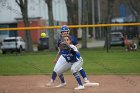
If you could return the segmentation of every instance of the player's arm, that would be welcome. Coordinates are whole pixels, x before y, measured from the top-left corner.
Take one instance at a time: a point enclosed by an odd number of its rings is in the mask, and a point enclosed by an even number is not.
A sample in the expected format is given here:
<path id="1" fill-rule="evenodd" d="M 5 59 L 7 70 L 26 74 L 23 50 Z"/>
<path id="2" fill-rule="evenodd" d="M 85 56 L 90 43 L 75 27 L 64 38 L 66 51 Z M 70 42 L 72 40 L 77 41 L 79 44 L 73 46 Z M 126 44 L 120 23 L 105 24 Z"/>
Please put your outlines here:
<path id="1" fill-rule="evenodd" d="M 58 60 L 60 56 L 60 46 L 59 48 L 60 44 L 60 39 L 58 39 L 57 43 L 58 51 L 56 56 L 53 62 L 56 63 Z"/>
<path id="2" fill-rule="evenodd" d="M 78 44 L 76 45 L 75 45 L 79 50 L 80 46 L 79 44 Z"/>
<path id="3" fill-rule="evenodd" d="M 60 48 L 58 46 L 58 52 L 54 60 L 54 63 L 56 63 L 60 56 Z"/>
<path id="4" fill-rule="evenodd" d="M 71 51 L 72 55 L 76 55 L 77 58 L 80 58 L 80 52 L 76 49 L 78 48 L 74 47 L 70 49 L 70 53 Z"/>

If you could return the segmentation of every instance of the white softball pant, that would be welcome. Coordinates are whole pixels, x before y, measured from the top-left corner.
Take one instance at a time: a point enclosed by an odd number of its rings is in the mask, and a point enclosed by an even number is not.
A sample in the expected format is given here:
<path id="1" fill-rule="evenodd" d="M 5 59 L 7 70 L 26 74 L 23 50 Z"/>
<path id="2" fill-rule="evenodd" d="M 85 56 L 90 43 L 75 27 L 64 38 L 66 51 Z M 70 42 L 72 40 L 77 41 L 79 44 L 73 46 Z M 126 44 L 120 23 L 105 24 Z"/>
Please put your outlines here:
<path id="1" fill-rule="evenodd" d="M 80 70 L 81 68 L 82 70 L 83 60 L 81 57 L 80 60 L 76 61 L 78 62 L 73 63 L 67 62 L 63 56 L 61 55 L 58 60 L 56 64 L 55 63 L 54 71 L 59 75 L 60 75 L 64 72 L 69 69 L 71 69 L 71 72 L 74 73 Z"/>

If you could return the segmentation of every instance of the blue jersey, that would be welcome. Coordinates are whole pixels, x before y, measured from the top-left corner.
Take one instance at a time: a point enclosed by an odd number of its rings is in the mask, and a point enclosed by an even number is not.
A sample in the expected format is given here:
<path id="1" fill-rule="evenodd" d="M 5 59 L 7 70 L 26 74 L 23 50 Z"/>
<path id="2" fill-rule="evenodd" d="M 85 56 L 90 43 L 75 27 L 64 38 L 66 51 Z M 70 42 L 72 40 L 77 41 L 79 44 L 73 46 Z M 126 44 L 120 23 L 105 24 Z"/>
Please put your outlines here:
<path id="1" fill-rule="evenodd" d="M 71 40 L 73 45 L 77 45 L 78 43 L 77 39 L 73 36 L 71 35 L 70 34 L 70 38 Z M 62 36 L 60 36 L 57 42 L 57 44 L 58 48 L 61 43 L 62 41 Z"/>
<path id="2" fill-rule="evenodd" d="M 62 50 L 60 51 L 60 55 L 61 55 L 65 58 L 67 62 L 71 62 L 72 63 L 77 62 L 80 58 L 80 54 L 77 49 L 76 46 L 72 45 L 69 46 L 73 49 L 73 50 L 77 52 L 74 56 L 69 50 Z"/>

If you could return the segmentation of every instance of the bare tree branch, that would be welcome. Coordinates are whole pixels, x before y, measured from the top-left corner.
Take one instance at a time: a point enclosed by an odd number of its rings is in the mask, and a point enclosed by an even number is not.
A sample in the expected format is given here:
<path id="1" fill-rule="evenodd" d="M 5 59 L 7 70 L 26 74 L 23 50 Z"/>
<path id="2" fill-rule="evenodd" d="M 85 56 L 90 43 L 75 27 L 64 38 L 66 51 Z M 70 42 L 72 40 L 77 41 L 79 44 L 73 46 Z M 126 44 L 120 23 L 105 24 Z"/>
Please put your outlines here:
<path id="1" fill-rule="evenodd" d="M 49 25 L 52 26 L 54 25 L 53 13 L 52 4 L 52 0 L 45 0 L 45 1 L 48 6 L 48 11 L 49 21 Z M 49 30 L 49 50 L 55 50 L 54 39 L 54 30 Z"/>
<path id="2" fill-rule="evenodd" d="M 138 0 L 129 0 L 131 3 L 132 8 L 136 11 L 139 16 L 140 13 L 140 1 Z"/>
<path id="3" fill-rule="evenodd" d="M 133 16 L 137 16 L 138 14 L 134 7 L 134 6 L 131 0 L 127 0 L 126 2 L 129 7 L 130 11 L 135 15 Z"/>
<path id="4" fill-rule="evenodd" d="M 48 5 L 49 1 L 49 0 L 45 0 L 45 1 Z"/>
<path id="5" fill-rule="evenodd" d="M 24 23 L 25 28 L 26 27 L 29 27 L 28 12 L 28 1 L 26 0 L 15 0 L 18 5 L 19 5 L 22 15 Z M 33 51 L 32 42 L 31 34 L 29 30 L 28 32 L 26 29 L 25 34 L 25 38 L 27 51 L 30 51 L 28 52 Z"/>
<path id="6" fill-rule="evenodd" d="M 65 0 L 67 9 L 68 16 L 67 17 L 68 21 L 68 25 L 74 25 L 78 24 L 78 0 Z M 77 29 L 71 29 L 71 32 L 69 33 L 76 35 Z"/>
<path id="7" fill-rule="evenodd" d="M 15 0 L 18 5 L 20 6 L 20 4 L 18 0 Z"/>
<path id="8" fill-rule="evenodd" d="M 21 2 L 20 4 L 19 0 L 15 0 L 17 4 L 21 7 Z"/>

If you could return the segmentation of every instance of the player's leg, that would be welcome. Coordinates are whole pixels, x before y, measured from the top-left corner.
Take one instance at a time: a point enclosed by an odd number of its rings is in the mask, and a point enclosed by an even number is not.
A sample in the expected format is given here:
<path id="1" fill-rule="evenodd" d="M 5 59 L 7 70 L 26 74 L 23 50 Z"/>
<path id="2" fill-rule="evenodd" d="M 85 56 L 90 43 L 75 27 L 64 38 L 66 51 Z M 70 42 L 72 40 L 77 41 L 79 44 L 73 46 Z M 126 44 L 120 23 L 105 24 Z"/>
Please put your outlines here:
<path id="1" fill-rule="evenodd" d="M 69 69 L 70 69 L 71 65 L 71 63 L 66 62 L 62 65 L 61 65 L 59 69 L 57 69 L 56 73 L 57 73 L 61 81 L 61 83 L 55 87 L 62 87 L 66 85 L 66 83 L 64 79 L 64 77 L 62 73 L 63 73 Z"/>
<path id="2" fill-rule="evenodd" d="M 74 89 L 84 89 L 84 87 L 80 78 L 79 73 L 78 75 L 78 70 L 79 70 L 83 63 L 82 57 L 79 61 L 74 63 L 71 68 L 71 72 L 72 72 L 74 76 L 77 81 L 78 85 L 79 86 Z"/>
<path id="3" fill-rule="evenodd" d="M 85 83 L 89 83 L 90 82 L 87 77 L 85 70 L 81 67 L 79 70 L 80 73 L 83 78 Z"/>
<path id="4" fill-rule="evenodd" d="M 63 56 L 60 56 L 56 64 L 55 65 L 54 69 L 52 73 L 51 80 L 47 85 L 48 86 L 54 85 L 53 84 L 57 76 L 57 72 L 60 67 L 65 63 L 66 63 L 66 61 Z M 60 74 L 61 79 L 59 79 L 63 81 L 61 82 L 65 82 L 64 77 L 63 78 Z"/>
<path id="5" fill-rule="evenodd" d="M 90 86 L 88 87 L 95 86 L 99 86 L 99 83 L 94 82 L 94 83 L 89 81 L 87 77 L 86 73 L 82 67 L 79 69 L 79 71 L 84 80 L 84 86 Z"/>
<path id="6" fill-rule="evenodd" d="M 61 74 L 60 76 L 59 74 L 59 78 L 61 82 L 61 83 L 65 83 L 65 80 L 63 74 Z"/>

